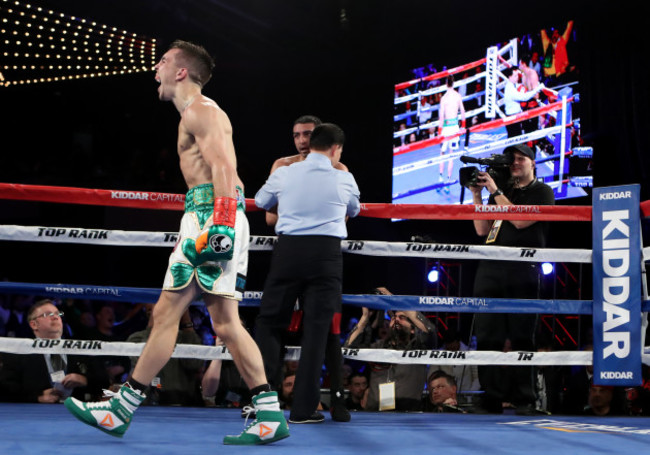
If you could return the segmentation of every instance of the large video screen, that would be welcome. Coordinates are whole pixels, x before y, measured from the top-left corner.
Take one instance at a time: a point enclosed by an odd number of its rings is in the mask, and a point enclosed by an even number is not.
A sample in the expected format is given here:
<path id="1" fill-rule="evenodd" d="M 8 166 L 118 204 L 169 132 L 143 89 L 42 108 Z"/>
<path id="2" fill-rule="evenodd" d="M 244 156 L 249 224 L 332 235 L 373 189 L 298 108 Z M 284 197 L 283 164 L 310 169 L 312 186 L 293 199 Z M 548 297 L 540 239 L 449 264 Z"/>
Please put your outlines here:
<path id="1" fill-rule="evenodd" d="M 523 143 L 535 150 L 537 178 L 554 188 L 556 200 L 590 195 L 592 185 L 592 148 L 582 140 L 579 113 L 579 72 L 576 66 L 576 30 L 572 20 L 555 27 L 544 29 L 478 50 L 461 65 L 447 69 L 447 62 L 436 62 L 411 70 L 412 78 L 395 84 L 394 109 L 392 203 L 435 204 L 463 204 L 472 202 L 472 192 L 460 184 L 459 171 L 461 167 L 472 166 L 488 171 L 507 146 Z"/>

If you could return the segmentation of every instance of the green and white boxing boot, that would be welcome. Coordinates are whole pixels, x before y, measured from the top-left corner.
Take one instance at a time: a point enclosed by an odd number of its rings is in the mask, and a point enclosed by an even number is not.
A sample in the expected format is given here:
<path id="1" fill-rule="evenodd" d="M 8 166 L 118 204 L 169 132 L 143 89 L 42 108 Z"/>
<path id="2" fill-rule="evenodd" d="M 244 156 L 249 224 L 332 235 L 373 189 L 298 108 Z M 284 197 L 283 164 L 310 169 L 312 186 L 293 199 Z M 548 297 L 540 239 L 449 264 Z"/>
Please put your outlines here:
<path id="1" fill-rule="evenodd" d="M 79 420 L 88 425 L 95 427 L 104 432 L 116 437 L 123 437 L 131 422 L 133 414 L 137 407 L 146 399 L 145 395 L 133 389 L 127 383 L 122 386 L 118 392 L 113 392 L 108 390 L 104 390 L 105 396 L 111 397 L 109 400 L 97 402 L 83 402 L 71 397 L 67 398 L 64 403 L 66 408 Z"/>
<path id="2" fill-rule="evenodd" d="M 244 431 L 239 435 L 230 435 L 224 437 L 223 443 L 227 445 L 258 445 L 271 443 L 289 437 L 289 429 L 283 412 L 280 408 L 277 393 L 275 392 L 264 392 L 252 397 L 253 407 L 247 407 L 243 409 L 250 414 L 254 411 L 256 416 L 254 421 L 246 427 Z"/>

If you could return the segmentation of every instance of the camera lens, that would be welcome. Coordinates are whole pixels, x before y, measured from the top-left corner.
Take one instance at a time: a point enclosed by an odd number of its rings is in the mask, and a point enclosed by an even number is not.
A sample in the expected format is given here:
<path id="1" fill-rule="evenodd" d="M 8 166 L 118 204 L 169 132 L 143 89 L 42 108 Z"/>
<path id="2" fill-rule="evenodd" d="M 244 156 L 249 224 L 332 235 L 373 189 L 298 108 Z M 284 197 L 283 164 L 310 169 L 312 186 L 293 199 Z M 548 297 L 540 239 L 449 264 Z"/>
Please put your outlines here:
<path id="1" fill-rule="evenodd" d="M 478 184 L 478 180 L 479 168 L 472 166 L 464 167 L 459 169 L 459 181 L 462 186 L 467 187 L 474 186 Z"/>

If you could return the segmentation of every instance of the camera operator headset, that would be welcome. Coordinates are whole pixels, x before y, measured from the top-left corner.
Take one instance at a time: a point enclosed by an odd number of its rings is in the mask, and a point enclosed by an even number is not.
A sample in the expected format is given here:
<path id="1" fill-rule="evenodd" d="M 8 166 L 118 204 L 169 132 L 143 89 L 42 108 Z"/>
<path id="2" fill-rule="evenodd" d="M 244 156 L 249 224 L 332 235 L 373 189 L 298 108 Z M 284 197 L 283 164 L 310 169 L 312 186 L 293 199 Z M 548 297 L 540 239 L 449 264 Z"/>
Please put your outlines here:
<path id="1" fill-rule="evenodd" d="M 527 145 L 519 144 L 505 148 L 503 154 L 512 159 L 509 166 L 510 178 L 500 189 L 489 172 L 478 172 L 477 180 L 470 185 L 474 204 L 483 204 L 482 193 L 484 187 L 490 194 L 487 204 L 508 205 L 555 205 L 554 191 L 547 185 L 537 180 L 535 168 L 535 152 Z M 528 262 L 480 260 L 474 283 L 474 297 L 531 299 L 539 297 L 539 274 L 537 264 Z M 533 350 L 536 315 L 520 314 L 486 314 L 476 314 L 474 322 L 479 350 L 503 350 L 505 339 L 510 338 L 513 350 Z M 497 366 L 479 367 L 479 380 L 485 392 L 482 405 L 490 412 L 501 412 L 501 402 L 509 401 L 518 407 L 529 408 L 536 403 L 532 378 L 532 367 L 514 367 L 508 374 L 514 374 L 509 378 L 502 377 L 504 371 Z M 473 220 L 477 235 L 486 237 L 486 244 L 505 246 L 536 248 L 545 246 L 549 223 L 527 220 Z M 509 383 L 511 387 L 503 387 Z"/>

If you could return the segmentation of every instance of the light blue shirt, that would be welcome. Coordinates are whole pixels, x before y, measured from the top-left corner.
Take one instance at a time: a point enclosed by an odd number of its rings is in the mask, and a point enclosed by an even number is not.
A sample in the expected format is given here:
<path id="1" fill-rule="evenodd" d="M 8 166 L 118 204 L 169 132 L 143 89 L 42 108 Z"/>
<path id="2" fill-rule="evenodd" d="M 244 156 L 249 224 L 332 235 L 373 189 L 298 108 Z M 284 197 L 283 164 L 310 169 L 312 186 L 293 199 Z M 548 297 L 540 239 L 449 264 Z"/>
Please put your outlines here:
<path id="1" fill-rule="evenodd" d="M 278 168 L 269 178 L 255 196 L 255 204 L 266 211 L 278 204 L 278 220 L 275 227 L 275 233 L 289 235 L 321 235 L 337 237 L 342 239 L 347 237 L 345 217 L 354 217 L 360 212 L 360 193 L 355 180 L 351 173 L 333 168 L 329 158 L 319 153 L 310 153 L 305 160 L 288 166 Z"/>
<path id="2" fill-rule="evenodd" d="M 503 97 L 505 114 L 509 116 L 523 112 L 520 103 L 531 99 L 544 87 L 541 83 L 533 90 L 526 92 L 519 92 L 512 82 L 508 81 L 506 84 Z"/>

